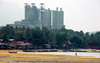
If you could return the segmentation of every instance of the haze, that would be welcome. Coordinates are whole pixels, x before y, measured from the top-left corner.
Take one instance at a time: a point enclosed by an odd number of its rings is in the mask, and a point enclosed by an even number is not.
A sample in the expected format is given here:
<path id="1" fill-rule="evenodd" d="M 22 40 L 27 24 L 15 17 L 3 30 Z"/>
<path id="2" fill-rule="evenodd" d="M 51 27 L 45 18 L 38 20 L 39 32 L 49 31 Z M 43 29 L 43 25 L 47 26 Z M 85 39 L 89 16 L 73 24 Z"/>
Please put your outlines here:
<path id="1" fill-rule="evenodd" d="M 22 21 L 20 20 L 24 19 L 24 3 L 36 3 L 36 7 L 37 5 L 39 8 L 39 3 L 45 3 L 45 8 L 48 9 L 46 8 L 55 9 L 56 11 L 56 7 L 60 7 L 58 8 L 62 7 L 62 9 L 64 12 L 64 25 L 66 25 L 66 29 L 72 29 L 76 31 L 78 31 L 83 30 L 84 32 L 99 31 L 100 31 L 100 24 L 99 26 L 100 22 L 100 0 L 0 0 L 0 26 L 5 26 L 6 24 L 10 24 L 15 22 L 13 21 Z"/>

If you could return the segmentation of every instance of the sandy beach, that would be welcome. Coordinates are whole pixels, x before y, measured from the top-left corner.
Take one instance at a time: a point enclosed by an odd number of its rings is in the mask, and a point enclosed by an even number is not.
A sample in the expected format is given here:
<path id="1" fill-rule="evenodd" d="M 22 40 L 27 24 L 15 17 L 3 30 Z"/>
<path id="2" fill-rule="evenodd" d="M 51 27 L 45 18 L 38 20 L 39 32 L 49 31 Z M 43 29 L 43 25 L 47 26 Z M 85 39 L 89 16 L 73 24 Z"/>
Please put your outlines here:
<path id="1" fill-rule="evenodd" d="M 8 51 L 6 50 L 0 50 L 0 63 L 100 63 L 100 58 L 96 58 L 91 56 L 81 56 L 69 55 L 65 55 L 51 54 L 42 54 L 30 53 L 32 54 L 26 53 L 8 53 Z M 22 50 L 10 50 L 13 51 L 22 52 Z"/>

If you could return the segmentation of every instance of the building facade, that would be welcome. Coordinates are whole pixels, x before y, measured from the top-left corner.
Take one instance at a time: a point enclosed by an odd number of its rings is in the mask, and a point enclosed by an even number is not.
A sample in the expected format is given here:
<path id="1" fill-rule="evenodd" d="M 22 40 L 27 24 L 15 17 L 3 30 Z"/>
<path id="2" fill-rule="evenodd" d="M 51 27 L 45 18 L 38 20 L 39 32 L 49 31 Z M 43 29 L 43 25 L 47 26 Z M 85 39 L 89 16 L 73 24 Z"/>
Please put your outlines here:
<path id="1" fill-rule="evenodd" d="M 63 26 L 64 19 L 63 21 L 64 13 L 65 12 L 63 12 L 61 7 L 59 12 L 58 9 L 58 8 L 55 10 L 50 10 L 50 8 L 46 9 L 44 7 L 44 3 L 40 3 L 40 8 L 36 8 L 38 7 L 34 4 L 36 3 L 31 3 L 31 5 L 28 5 L 28 3 L 25 3 L 25 19 L 21 21 L 17 21 L 13 23 L 15 24 L 9 24 L 10 26 L 17 27 L 15 26 L 20 27 L 28 27 L 32 28 L 39 27 L 41 30 L 43 25 L 44 26 L 45 26 L 50 29 L 61 29 L 64 25 Z"/>

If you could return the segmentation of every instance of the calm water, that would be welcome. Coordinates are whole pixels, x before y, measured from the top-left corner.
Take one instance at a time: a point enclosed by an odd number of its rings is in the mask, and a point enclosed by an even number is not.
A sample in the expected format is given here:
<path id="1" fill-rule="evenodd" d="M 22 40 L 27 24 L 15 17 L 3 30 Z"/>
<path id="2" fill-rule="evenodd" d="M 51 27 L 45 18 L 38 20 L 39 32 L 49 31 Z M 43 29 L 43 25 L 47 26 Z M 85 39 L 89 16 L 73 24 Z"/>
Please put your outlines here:
<path id="1" fill-rule="evenodd" d="M 75 55 L 75 53 L 77 53 L 78 56 L 91 56 L 96 58 L 100 58 L 100 53 L 93 52 L 19 52 L 17 53 L 21 53 L 34 54 L 51 54 L 64 55 Z"/>

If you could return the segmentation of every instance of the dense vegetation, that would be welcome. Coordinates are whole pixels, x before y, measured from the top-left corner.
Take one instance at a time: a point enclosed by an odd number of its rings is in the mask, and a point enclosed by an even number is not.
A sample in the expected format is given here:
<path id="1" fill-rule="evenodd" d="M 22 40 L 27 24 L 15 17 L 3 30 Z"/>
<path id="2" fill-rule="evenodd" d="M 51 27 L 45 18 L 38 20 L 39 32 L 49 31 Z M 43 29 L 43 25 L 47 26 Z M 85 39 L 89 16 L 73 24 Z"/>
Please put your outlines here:
<path id="1" fill-rule="evenodd" d="M 9 43 L 9 40 L 7 39 L 15 39 L 17 41 L 24 41 L 32 44 L 37 46 L 41 46 L 44 47 L 44 44 L 51 44 L 52 48 L 61 48 L 59 49 L 66 48 L 70 48 L 68 47 L 73 48 L 87 48 L 84 46 L 94 46 L 99 47 L 100 45 L 100 32 L 98 32 L 94 34 L 89 35 L 89 32 L 85 33 L 83 33 L 83 31 L 78 32 L 78 31 L 69 30 L 64 28 L 60 29 L 53 29 L 49 30 L 47 27 L 43 27 L 42 30 L 39 28 L 38 27 L 34 29 L 28 28 L 22 27 L 24 28 L 17 28 L 19 27 L 14 28 L 8 25 L 0 29 L 0 39 L 3 39 L 3 41 L 1 42 L 5 43 Z M 72 43 L 70 45 L 68 42 L 68 41 Z"/>

